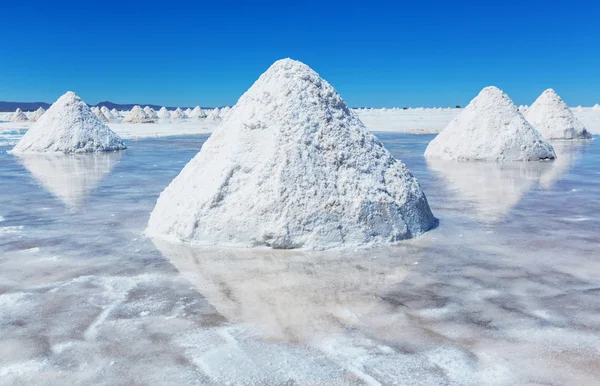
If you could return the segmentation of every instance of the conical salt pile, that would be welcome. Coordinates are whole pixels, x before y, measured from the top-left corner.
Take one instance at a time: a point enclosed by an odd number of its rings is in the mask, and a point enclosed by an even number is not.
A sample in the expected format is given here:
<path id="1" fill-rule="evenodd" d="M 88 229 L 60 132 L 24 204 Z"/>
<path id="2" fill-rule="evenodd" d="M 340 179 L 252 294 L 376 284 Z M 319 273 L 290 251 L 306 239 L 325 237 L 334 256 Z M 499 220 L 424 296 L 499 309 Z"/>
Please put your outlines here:
<path id="1" fill-rule="evenodd" d="M 191 111 L 192 113 L 192 109 L 191 108 L 187 108 L 185 111 L 186 116 L 188 116 L 189 118 Z"/>
<path id="2" fill-rule="evenodd" d="M 592 110 L 600 110 L 600 106 L 599 104 L 595 104 L 592 108 Z"/>
<path id="3" fill-rule="evenodd" d="M 207 116 L 205 112 L 199 107 L 201 106 L 196 106 L 191 112 L 189 115 L 190 118 L 206 118 Z"/>
<path id="4" fill-rule="evenodd" d="M 166 119 L 170 118 L 170 112 L 163 106 L 157 113 L 158 117 L 162 119 Z"/>
<path id="5" fill-rule="evenodd" d="M 117 135 L 98 119 L 82 99 L 72 92 L 67 92 L 56 101 L 25 134 L 11 152 L 16 153 L 47 152 L 77 153 L 124 150 L 126 147 Z"/>
<path id="6" fill-rule="evenodd" d="M 216 109 L 211 110 L 209 114 L 207 116 L 207 120 L 220 120 L 220 109 L 218 108 L 214 108 Z"/>
<path id="7" fill-rule="evenodd" d="M 155 110 L 148 106 L 147 105 L 144 109 L 144 111 L 148 117 L 155 121 L 159 119 L 159 117 L 155 111 Z"/>
<path id="8" fill-rule="evenodd" d="M 97 107 L 93 107 L 92 110 L 92 111 L 97 117 L 100 121 L 104 123 L 108 123 L 109 121 L 108 117 Z"/>
<path id="9" fill-rule="evenodd" d="M 570 109 L 567 105 L 553 89 L 547 89 L 541 94 L 524 115 L 534 128 L 545 138 L 551 140 L 562 139 L 566 140 L 575 139 L 589 139 L 591 136 L 580 121 L 575 117 Z"/>
<path id="10" fill-rule="evenodd" d="M 11 119 L 12 122 L 23 122 L 28 121 L 28 119 L 26 115 L 22 112 L 20 108 L 17 108 L 15 112 L 12 114 Z"/>
<path id="11" fill-rule="evenodd" d="M 148 233 L 152 236 L 200 244 L 244 247 L 301 248 L 320 249 L 369 245 L 394 242 L 421 234 L 431 228 L 435 221 L 424 194 L 417 181 L 406 167 L 393 157 L 350 110 L 335 90 L 315 72 L 303 63 L 288 58 L 274 63 L 239 100 L 228 117 L 204 144 L 201 150 L 161 194 L 149 222 Z"/>
<path id="12" fill-rule="evenodd" d="M 116 118 L 114 119 L 120 119 L 121 116 L 120 115 L 119 111 L 115 108 L 111 109 L 111 111 L 112 115 Z"/>
<path id="13" fill-rule="evenodd" d="M 578 106 L 577 106 L 575 110 L 578 112 L 583 112 L 584 110 L 584 108 L 580 105 Z"/>
<path id="14" fill-rule="evenodd" d="M 229 106 L 226 106 L 222 108 L 220 112 L 220 117 L 223 119 L 228 115 L 231 109 Z"/>
<path id="15" fill-rule="evenodd" d="M 132 109 L 128 114 L 123 120 L 122 122 L 125 123 L 152 123 L 155 121 L 150 117 L 148 116 L 140 106 L 136 105 Z"/>
<path id="16" fill-rule="evenodd" d="M 171 119 L 178 120 L 184 119 L 187 118 L 187 117 L 183 111 L 178 107 L 172 114 L 171 112 Z"/>
<path id="17" fill-rule="evenodd" d="M 32 115 L 29 119 L 30 121 L 35 122 L 47 111 L 44 108 L 40 107 L 32 114 Z"/>
<path id="18" fill-rule="evenodd" d="M 428 146 L 425 152 L 426 157 L 451 160 L 504 161 L 555 159 L 555 154 L 553 148 L 525 119 L 520 113 L 510 98 L 498 88 L 492 86 L 485 88 L 448 125 Z"/>
<path id="19" fill-rule="evenodd" d="M 101 108 L 100 106 L 100 110 L 109 120 L 110 121 L 114 121 L 116 118 L 113 114 L 106 106 L 102 106 Z"/>

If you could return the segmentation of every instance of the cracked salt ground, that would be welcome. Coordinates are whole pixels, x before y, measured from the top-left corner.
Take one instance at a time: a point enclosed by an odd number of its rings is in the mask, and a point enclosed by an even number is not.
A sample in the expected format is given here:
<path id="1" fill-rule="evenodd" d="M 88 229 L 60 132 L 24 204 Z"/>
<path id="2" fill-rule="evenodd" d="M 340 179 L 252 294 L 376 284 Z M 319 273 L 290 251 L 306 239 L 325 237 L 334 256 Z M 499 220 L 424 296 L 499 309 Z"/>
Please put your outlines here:
<path id="1" fill-rule="evenodd" d="M 134 141 L 116 162 L 60 162 L 52 169 L 68 171 L 51 181 L 36 172 L 47 167 L 42 160 L 31 167 L 0 150 L 0 180 L 10 189 L 0 189 L 0 362 L 0 384 L 293 384 L 474 384 L 596 384 L 600 376 L 600 259 L 600 207 L 598 171 L 600 151 L 597 141 L 582 145 L 556 146 L 557 162 L 518 164 L 520 168 L 456 165 L 453 170 L 428 164 L 421 154 L 432 137 L 383 133 L 378 137 L 418 178 L 441 225 L 423 236 L 392 247 L 356 252 L 258 251 L 195 249 L 148 240 L 142 235 L 158 194 L 196 153 L 205 137 L 168 138 Z M 60 185 L 69 183 L 77 189 L 60 191 Z"/>

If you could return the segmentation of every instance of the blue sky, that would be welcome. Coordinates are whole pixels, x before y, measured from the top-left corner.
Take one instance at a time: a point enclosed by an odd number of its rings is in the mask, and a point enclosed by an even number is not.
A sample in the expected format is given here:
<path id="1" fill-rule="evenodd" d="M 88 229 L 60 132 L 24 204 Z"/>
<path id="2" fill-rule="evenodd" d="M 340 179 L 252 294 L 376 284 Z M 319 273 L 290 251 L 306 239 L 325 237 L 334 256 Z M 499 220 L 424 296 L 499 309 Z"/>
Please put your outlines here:
<path id="1" fill-rule="evenodd" d="M 253 3 L 232 1 L 195 2 L 79 1 L 13 1 L 9 4 L 2 0 L 0 31 L 0 100 L 51 102 L 67 90 L 73 90 L 89 103 L 109 100 L 119 103 L 154 103 L 164 105 L 231 105 L 273 61 L 287 56 L 305 62 L 331 83 L 351 106 L 444 106 L 465 105 L 484 86 L 495 85 L 507 92 L 517 104 L 530 104 L 545 88 L 552 87 L 572 106 L 600 104 L 600 30 L 597 26 L 600 6 L 591 1 L 552 2 L 522 1 L 485 2 L 329 2 L 308 0 L 300 2 L 266 1 Z"/>

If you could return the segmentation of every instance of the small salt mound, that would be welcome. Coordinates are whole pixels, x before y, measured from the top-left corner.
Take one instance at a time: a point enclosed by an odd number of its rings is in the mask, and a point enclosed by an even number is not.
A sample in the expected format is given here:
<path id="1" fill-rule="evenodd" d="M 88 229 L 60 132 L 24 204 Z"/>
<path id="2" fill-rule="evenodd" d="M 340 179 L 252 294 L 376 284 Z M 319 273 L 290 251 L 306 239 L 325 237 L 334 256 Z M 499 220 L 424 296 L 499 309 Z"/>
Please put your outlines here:
<path id="1" fill-rule="evenodd" d="M 100 107 L 100 111 L 110 120 L 108 121 L 114 121 L 116 118 L 112 112 L 105 106 L 101 106 L 103 107 Z"/>
<path id="2" fill-rule="evenodd" d="M 228 115 L 231 110 L 231 107 L 227 106 L 226 106 L 222 108 L 220 112 L 220 117 L 223 119 Z"/>
<path id="3" fill-rule="evenodd" d="M 119 119 L 121 117 L 119 112 L 116 108 L 112 108 L 114 109 L 111 109 L 111 112 L 115 118 L 115 119 Z"/>
<path id="4" fill-rule="evenodd" d="M 228 116 L 205 143 L 200 151 L 161 194 L 149 222 L 148 233 L 153 236 L 199 244 L 245 247 L 300 248 L 320 249 L 360 246 L 394 242 L 416 236 L 431 228 L 435 221 L 426 198 L 417 181 L 406 167 L 392 156 L 346 105 L 335 89 L 305 64 L 288 58 L 274 63 L 239 100 Z"/>
<path id="5" fill-rule="evenodd" d="M 171 119 L 178 120 L 186 119 L 187 117 L 187 116 L 179 107 L 172 113 L 171 114 Z"/>
<path id="6" fill-rule="evenodd" d="M 220 120 L 220 109 L 218 108 L 214 108 L 216 109 L 211 110 L 209 114 L 207 116 L 207 120 Z"/>
<path id="7" fill-rule="evenodd" d="M 579 112 L 583 112 L 584 110 L 584 108 L 580 105 L 576 107 L 576 111 Z"/>
<path id="8" fill-rule="evenodd" d="M 15 112 L 12 114 L 11 119 L 12 122 L 23 122 L 28 121 L 28 119 L 26 115 L 22 112 L 20 108 L 17 108 Z"/>
<path id="9" fill-rule="evenodd" d="M 100 121 L 104 123 L 108 123 L 109 122 L 109 118 L 97 107 L 96 107 L 92 109 L 92 111 L 97 117 Z"/>
<path id="10" fill-rule="evenodd" d="M 185 111 L 185 113 L 189 118 L 191 111 L 192 113 L 192 109 L 191 108 L 187 108 Z"/>
<path id="11" fill-rule="evenodd" d="M 155 121 L 159 119 L 159 117 L 156 112 L 155 110 L 148 106 L 146 106 L 145 108 L 144 106 L 144 111 L 148 117 Z"/>
<path id="12" fill-rule="evenodd" d="M 125 123 L 152 123 L 155 121 L 150 117 L 148 116 L 140 106 L 136 105 L 132 109 L 128 114 L 123 120 L 122 122 Z"/>
<path id="13" fill-rule="evenodd" d="M 525 114 L 525 117 L 538 132 L 545 138 L 549 140 L 564 139 L 589 139 L 591 136 L 580 121 L 574 115 L 567 105 L 553 89 L 547 89 L 536 100 Z"/>
<path id="14" fill-rule="evenodd" d="M 161 119 L 166 119 L 170 118 L 170 112 L 163 106 L 157 113 L 158 117 Z"/>
<path id="15" fill-rule="evenodd" d="M 29 119 L 30 121 L 35 122 L 47 111 L 44 108 L 40 107 L 32 114 L 32 115 Z"/>
<path id="16" fill-rule="evenodd" d="M 191 112 L 189 115 L 190 118 L 200 118 L 198 119 L 206 118 L 207 116 L 207 114 L 199 107 L 201 106 L 196 106 Z"/>
<path id="17" fill-rule="evenodd" d="M 97 118 L 84 101 L 72 92 L 67 92 L 54 103 L 25 134 L 11 152 L 16 153 L 50 152 L 79 153 L 122 150 L 126 147 L 118 136 Z"/>
<path id="18" fill-rule="evenodd" d="M 595 104 L 592 108 L 594 110 L 600 110 L 600 106 L 599 104 Z"/>
<path id="19" fill-rule="evenodd" d="M 484 88 L 477 97 L 468 104 L 428 146 L 425 152 L 426 157 L 450 160 L 507 161 L 524 161 L 546 159 L 555 159 L 555 154 L 553 148 L 525 119 L 520 113 L 510 98 L 498 88 L 492 86 Z"/>

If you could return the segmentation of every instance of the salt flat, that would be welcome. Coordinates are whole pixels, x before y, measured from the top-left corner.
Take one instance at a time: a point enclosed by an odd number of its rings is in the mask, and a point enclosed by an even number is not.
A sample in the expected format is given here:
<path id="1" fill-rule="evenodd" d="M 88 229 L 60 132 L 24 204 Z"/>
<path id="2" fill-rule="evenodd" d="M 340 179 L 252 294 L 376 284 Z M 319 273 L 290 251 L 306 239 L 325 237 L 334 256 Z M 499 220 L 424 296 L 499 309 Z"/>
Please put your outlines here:
<path id="1" fill-rule="evenodd" d="M 432 135 L 377 133 L 385 146 L 409 167 L 422 185 L 440 225 L 423 236 L 391 247 L 352 252 L 245 251 L 226 249 L 194 249 L 147 239 L 143 233 L 159 193 L 197 152 L 207 135 L 127 140 L 128 149 L 116 157 L 49 159 L 19 159 L 5 153 L 23 132 L 15 130 L 1 134 L 0 145 L 0 301 L 0 384 L 153 384 L 157 385 L 288 384 L 328 384 L 503 385 L 509 384 L 594 385 L 600 377 L 600 296 L 600 197 L 600 142 L 557 144 L 558 161 L 505 164 L 440 165 L 427 163 L 422 154 Z"/>

